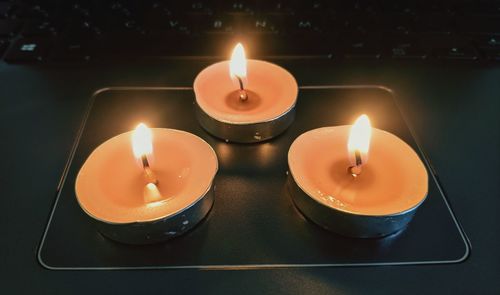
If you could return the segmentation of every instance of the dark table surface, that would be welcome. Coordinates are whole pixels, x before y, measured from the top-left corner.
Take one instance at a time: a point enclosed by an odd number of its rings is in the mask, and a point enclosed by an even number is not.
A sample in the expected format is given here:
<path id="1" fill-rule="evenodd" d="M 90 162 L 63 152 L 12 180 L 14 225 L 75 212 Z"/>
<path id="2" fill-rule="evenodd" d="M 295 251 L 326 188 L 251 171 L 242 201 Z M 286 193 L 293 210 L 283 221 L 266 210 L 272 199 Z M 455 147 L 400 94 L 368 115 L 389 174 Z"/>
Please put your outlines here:
<path id="1" fill-rule="evenodd" d="M 0 288 L 4 294 L 31 294 L 36 292 L 55 294 L 118 293 L 123 294 L 165 292 L 250 293 L 378 294 L 397 293 L 494 294 L 500 292 L 500 214 L 500 176 L 500 67 L 488 67 L 479 65 L 350 63 L 342 64 L 329 61 L 278 61 L 295 75 L 300 85 L 378 84 L 394 89 L 403 112 L 413 128 L 439 176 L 450 201 L 472 244 L 472 253 L 465 262 L 451 265 L 286 269 L 223 271 L 174 270 L 132 271 L 51 271 L 43 268 L 36 259 L 37 249 L 55 198 L 55 192 L 89 97 L 97 89 L 108 86 L 190 86 L 195 75 L 211 61 L 167 61 L 131 64 L 69 65 L 0 65 L 0 151 L 2 156 L 0 174 L 1 233 Z"/>

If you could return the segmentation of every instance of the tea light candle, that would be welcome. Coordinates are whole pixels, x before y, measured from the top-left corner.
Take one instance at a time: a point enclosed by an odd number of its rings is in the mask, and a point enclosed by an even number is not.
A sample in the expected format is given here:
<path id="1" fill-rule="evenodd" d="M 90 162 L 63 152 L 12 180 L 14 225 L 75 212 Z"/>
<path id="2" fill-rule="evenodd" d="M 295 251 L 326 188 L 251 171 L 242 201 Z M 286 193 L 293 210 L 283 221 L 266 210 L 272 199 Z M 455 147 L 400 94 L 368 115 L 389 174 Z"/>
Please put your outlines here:
<path id="1" fill-rule="evenodd" d="M 218 168 L 217 156 L 210 145 L 195 135 L 179 130 L 159 128 L 150 129 L 141 123 L 135 131 L 123 133 L 108 140 L 95 149 L 86 160 L 77 176 L 75 188 L 77 200 L 81 207 L 96 223 L 100 232 L 111 239 L 121 242 L 135 244 L 144 244 L 157 242 L 181 235 L 193 227 L 206 216 L 213 204 L 213 180 Z"/>
<path id="2" fill-rule="evenodd" d="M 245 143 L 260 142 L 276 136 L 285 131 L 293 121 L 295 114 L 295 107 L 298 91 L 298 87 L 294 78 L 288 71 L 274 64 L 258 60 L 246 60 L 242 44 L 238 44 L 235 48 L 230 61 L 219 62 L 208 67 L 199 73 L 194 82 L 194 90 L 196 98 L 197 118 L 203 128 L 213 135 L 227 141 Z"/>
<path id="3" fill-rule="evenodd" d="M 289 186 L 294 203 L 307 218 L 327 229 L 350 237 L 376 237 L 385 236 L 403 229 L 411 220 L 417 209 L 426 198 L 428 187 L 428 177 L 426 168 L 414 150 L 397 136 L 379 129 L 371 128 L 368 117 L 362 115 L 353 126 L 343 126 L 327 127 L 311 130 L 299 136 L 290 147 L 288 155 L 289 171 Z"/>

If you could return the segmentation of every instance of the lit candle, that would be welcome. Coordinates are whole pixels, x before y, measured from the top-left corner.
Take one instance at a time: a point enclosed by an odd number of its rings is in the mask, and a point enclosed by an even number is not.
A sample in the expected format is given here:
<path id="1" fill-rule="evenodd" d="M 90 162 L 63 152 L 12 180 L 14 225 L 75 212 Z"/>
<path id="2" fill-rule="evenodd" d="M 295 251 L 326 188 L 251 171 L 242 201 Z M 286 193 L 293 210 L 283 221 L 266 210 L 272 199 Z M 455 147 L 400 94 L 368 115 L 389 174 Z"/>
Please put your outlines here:
<path id="1" fill-rule="evenodd" d="M 246 60 L 244 49 L 241 44 L 237 44 L 229 61 L 219 62 L 208 67 L 199 73 L 194 82 L 194 90 L 196 98 L 197 117 L 203 128 L 213 135 L 227 141 L 247 143 L 264 141 L 278 135 L 286 130 L 293 121 L 295 113 L 295 107 L 298 91 L 297 83 L 292 75 L 284 69 L 274 64 L 258 60 Z"/>
<path id="2" fill-rule="evenodd" d="M 141 123 L 135 131 L 123 133 L 108 140 L 95 149 L 86 160 L 77 176 L 75 188 L 77 199 L 81 207 L 96 223 L 100 232 L 112 239 L 125 243 L 140 244 L 159 242 L 182 234 L 196 225 L 209 211 L 213 203 L 213 180 L 218 168 L 217 157 L 210 145 L 197 136 L 180 130 L 157 128 L 150 129 Z"/>
<path id="3" fill-rule="evenodd" d="M 403 141 L 391 133 L 371 127 L 368 117 L 363 114 L 353 126 L 343 126 L 327 127 L 311 130 L 299 136 L 290 147 L 288 158 L 290 175 L 289 186 L 294 202 L 302 213 L 311 220 L 325 228 L 344 235 L 356 237 L 375 237 L 384 236 L 401 230 L 409 223 L 419 206 L 426 198 L 428 187 L 428 177 L 426 168 L 415 151 Z"/>

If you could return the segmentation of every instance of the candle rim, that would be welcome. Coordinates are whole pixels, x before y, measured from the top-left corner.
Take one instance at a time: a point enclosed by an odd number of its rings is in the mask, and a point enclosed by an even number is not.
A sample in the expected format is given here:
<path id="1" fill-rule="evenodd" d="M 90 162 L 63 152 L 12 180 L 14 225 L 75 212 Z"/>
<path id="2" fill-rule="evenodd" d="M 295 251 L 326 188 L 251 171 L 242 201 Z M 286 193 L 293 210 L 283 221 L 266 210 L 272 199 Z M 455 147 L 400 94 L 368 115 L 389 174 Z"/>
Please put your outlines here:
<path id="1" fill-rule="evenodd" d="M 216 119 L 217 121 L 229 124 L 236 125 L 245 125 L 265 123 L 271 122 L 281 117 L 287 113 L 294 108 L 297 102 L 299 89 L 298 84 L 294 76 L 287 70 L 279 65 L 267 61 L 255 59 L 247 59 L 247 64 L 248 68 L 247 73 L 247 77 L 250 76 L 249 72 L 251 63 L 258 63 L 265 64 L 274 68 L 278 70 L 284 74 L 288 78 L 289 82 L 293 82 L 293 103 L 285 110 L 279 114 L 272 117 L 266 118 L 262 120 L 252 121 L 233 121 L 218 117 L 218 115 Z M 202 110 L 213 118 L 215 114 L 209 110 L 206 109 L 203 104 L 199 102 L 197 93 L 199 88 L 200 80 L 202 78 L 206 75 L 208 71 L 213 70 L 213 68 L 221 66 L 224 67 L 228 66 L 229 60 L 224 60 L 212 64 L 208 66 L 201 70 L 195 78 L 193 85 L 193 89 L 195 93 L 195 102 L 200 108 Z"/>
<path id="2" fill-rule="evenodd" d="M 158 217 L 129 221 L 125 222 L 111 221 L 98 217 L 87 210 L 80 202 L 79 198 L 77 198 L 77 202 L 84 212 L 94 219 L 101 222 L 112 225 L 127 225 L 137 223 L 147 223 L 156 222 L 159 220 L 167 218 L 171 218 L 180 214 L 181 214 L 196 204 L 207 195 L 213 186 L 213 179 L 212 181 L 204 193 L 190 204 L 189 205 L 171 213 Z"/>
<path id="3" fill-rule="evenodd" d="M 217 154 L 211 145 L 198 135 L 182 130 L 177 129 L 156 127 L 154 128 L 148 127 L 151 131 L 155 130 L 171 132 L 184 134 L 195 138 L 209 148 L 210 153 L 212 154 L 215 161 L 214 168 L 210 175 L 211 180 L 208 185 L 207 188 L 203 189 L 203 193 L 194 200 L 192 200 L 190 204 L 180 209 L 161 216 L 149 218 L 141 218 L 136 220 L 124 221 L 112 221 L 101 218 L 89 212 L 78 196 L 77 186 L 78 182 L 81 178 L 83 168 L 89 159 L 102 145 L 115 140 L 122 136 L 131 136 L 134 130 L 130 130 L 116 135 L 99 144 L 96 148 L 94 148 L 87 158 L 86 158 L 77 174 L 73 187 L 78 204 L 86 214 L 99 221 L 111 224 L 128 224 L 141 222 L 153 222 L 160 219 L 169 218 L 183 212 L 198 202 L 205 197 L 212 187 L 219 168 L 219 163 Z"/>
<path id="4" fill-rule="evenodd" d="M 290 165 L 290 160 L 292 149 L 300 137 L 310 135 L 307 133 L 321 132 L 321 130 L 330 130 L 337 128 L 347 128 L 348 131 L 352 125 L 347 125 L 325 126 L 309 130 L 301 134 L 294 140 L 290 146 L 287 156 L 290 176 L 303 193 L 307 194 L 310 198 L 324 206 L 326 206 L 330 209 L 340 211 L 347 214 L 368 217 L 386 217 L 402 215 L 418 207 L 425 201 L 428 196 L 429 191 L 428 186 L 429 177 L 428 174 L 428 169 L 416 151 L 406 142 L 391 132 L 376 128 L 372 126 L 372 134 L 378 132 L 392 137 L 404 144 L 420 161 L 419 161 L 425 172 L 425 180 L 426 188 L 422 198 L 411 206 L 396 212 L 384 213 L 375 213 L 359 212 L 340 207 L 341 206 L 332 206 L 321 199 L 314 193 L 310 193 L 309 189 L 305 189 L 296 179 L 293 172 L 292 165 Z"/>

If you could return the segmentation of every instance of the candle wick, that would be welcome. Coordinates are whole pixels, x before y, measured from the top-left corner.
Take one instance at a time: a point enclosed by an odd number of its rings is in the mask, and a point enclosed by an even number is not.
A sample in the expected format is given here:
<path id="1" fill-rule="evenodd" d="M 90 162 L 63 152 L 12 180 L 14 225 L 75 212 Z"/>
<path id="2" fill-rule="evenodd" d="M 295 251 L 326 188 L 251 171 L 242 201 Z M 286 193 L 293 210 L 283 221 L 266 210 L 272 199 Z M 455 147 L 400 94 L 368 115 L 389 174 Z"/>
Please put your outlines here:
<path id="1" fill-rule="evenodd" d="M 146 155 L 144 153 L 141 157 L 141 159 L 143 167 L 144 168 L 150 167 L 149 162 Z"/>
<path id="2" fill-rule="evenodd" d="M 348 172 L 355 178 L 357 178 L 362 172 L 362 167 L 361 165 L 359 166 L 352 166 L 348 168 Z"/>
<path id="3" fill-rule="evenodd" d="M 359 176 L 362 172 L 362 165 L 363 165 L 360 151 L 357 148 L 354 153 L 355 155 L 355 165 L 350 167 L 349 166 L 348 172 L 355 178 Z"/>
<path id="4" fill-rule="evenodd" d="M 142 155 L 141 158 L 142 163 L 146 180 L 149 183 L 158 184 L 159 182 L 151 168 L 148 160 L 146 155 Z"/>
<path id="5" fill-rule="evenodd" d="M 360 166 L 362 165 L 362 161 L 361 154 L 358 148 L 357 150 L 356 148 L 355 153 L 355 158 L 356 166 Z"/>
<path id="6" fill-rule="evenodd" d="M 243 92 L 244 88 L 242 78 L 237 75 L 236 76 L 236 77 L 239 83 L 239 87 L 241 91 L 242 90 Z"/>
<path id="7" fill-rule="evenodd" d="M 243 82 L 241 78 L 242 77 L 240 77 L 236 75 L 236 77 L 239 83 L 239 97 L 241 101 L 246 101 L 248 99 L 248 95 L 245 89 L 244 88 Z"/>

